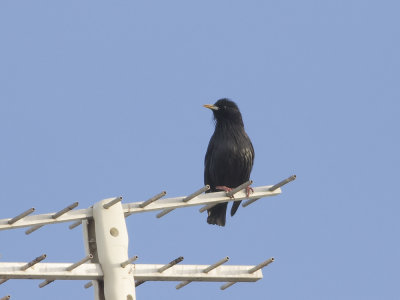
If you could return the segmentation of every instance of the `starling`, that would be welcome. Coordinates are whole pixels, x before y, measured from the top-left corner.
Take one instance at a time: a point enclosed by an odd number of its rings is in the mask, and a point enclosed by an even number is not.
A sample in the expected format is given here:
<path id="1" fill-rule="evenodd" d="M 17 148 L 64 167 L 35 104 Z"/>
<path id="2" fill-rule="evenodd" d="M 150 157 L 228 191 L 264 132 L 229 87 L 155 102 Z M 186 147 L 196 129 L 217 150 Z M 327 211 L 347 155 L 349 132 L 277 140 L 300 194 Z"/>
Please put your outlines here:
<path id="1" fill-rule="evenodd" d="M 214 192 L 222 190 L 228 191 L 249 180 L 255 155 L 251 141 L 245 131 L 241 113 L 236 103 L 228 99 L 220 99 L 213 105 L 204 105 L 204 107 L 211 109 L 213 113 L 215 122 L 215 130 L 209 142 L 205 158 L 204 183 L 210 186 L 209 192 Z M 208 214 L 207 223 L 224 226 L 226 221 L 226 216 L 227 202 L 218 204 L 208 210 Z M 235 201 L 232 206 L 231 211 L 231 216 L 233 216 L 239 207 L 241 201 Z M 249 187 L 247 193 L 252 189 Z"/>

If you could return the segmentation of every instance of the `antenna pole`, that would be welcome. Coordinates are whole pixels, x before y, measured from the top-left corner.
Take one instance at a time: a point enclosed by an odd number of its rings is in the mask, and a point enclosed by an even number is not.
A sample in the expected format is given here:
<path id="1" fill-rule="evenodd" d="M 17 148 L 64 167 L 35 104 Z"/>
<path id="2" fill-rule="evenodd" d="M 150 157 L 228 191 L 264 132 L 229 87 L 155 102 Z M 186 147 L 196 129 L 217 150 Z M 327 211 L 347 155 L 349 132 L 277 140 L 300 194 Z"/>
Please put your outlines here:
<path id="1" fill-rule="evenodd" d="M 129 259 L 128 254 L 128 234 L 125 221 L 124 212 L 120 201 L 111 201 L 114 199 L 106 199 L 96 203 L 93 207 L 93 215 L 95 226 L 95 230 L 98 258 L 103 270 L 104 276 L 107 280 L 104 280 L 104 295 L 106 300 L 117 300 L 121 299 L 136 300 L 135 291 L 135 282 L 133 277 L 130 273 L 130 268 L 122 268 L 121 264 Z M 108 205 L 110 201 L 114 202 L 112 206 Z"/>

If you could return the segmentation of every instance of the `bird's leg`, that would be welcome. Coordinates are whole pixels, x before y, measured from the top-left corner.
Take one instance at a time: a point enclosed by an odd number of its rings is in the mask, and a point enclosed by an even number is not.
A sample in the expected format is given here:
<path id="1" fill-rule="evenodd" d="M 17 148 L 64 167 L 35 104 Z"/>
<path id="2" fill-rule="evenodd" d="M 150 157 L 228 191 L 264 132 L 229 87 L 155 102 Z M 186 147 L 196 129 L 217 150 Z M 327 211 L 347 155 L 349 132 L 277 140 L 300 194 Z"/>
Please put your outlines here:
<path id="1" fill-rule="evenodd" d="M 215 188 L 219 190 L 222 190 L 226 192 L 227 193 L 231 191 L 233 189 L 225 186 L 216 186 Z M 234 198 L 233 194 L 230 198 Z"/>
<path id="2" fill-rule="evenodd" d="M 251 193 L 254 193 L 254 191 L 252 187 L 248 186 L 246 188 L 246 196 L 249 197 Z"/>

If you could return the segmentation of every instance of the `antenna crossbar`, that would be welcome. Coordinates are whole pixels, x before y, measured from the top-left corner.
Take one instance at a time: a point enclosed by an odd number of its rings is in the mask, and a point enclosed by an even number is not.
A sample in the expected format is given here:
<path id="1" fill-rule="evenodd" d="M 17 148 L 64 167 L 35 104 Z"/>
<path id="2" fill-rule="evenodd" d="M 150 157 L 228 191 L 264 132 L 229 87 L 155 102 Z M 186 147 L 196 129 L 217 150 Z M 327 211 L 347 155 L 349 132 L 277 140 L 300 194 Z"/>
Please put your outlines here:
<path id="1" fill-rule="evenodd" d="M 188 265 L 178 264 L 161 272 L 158 271 L 166 266 L 162 264 L 137 264 L 133 265 L 128 265 L 131 269 L 132 274 L 137 281 L 195 281 L 218 282 L 253 282 L 262 278 L 262 271 L 258 270 L 252 273 L 248 271 L 256 266 L 236 265 L 224 265 L 205 273 L 204 271 L 210 265 Z M 20 269 L 27 263 L 4 262 L 0 264 L 0 278 L 5 279 L 41 279 L 49 281 L 56 280 L 99 280 L 103 278 L 103 273 L 100 264 L 92 263 L 85 263 L 76 268 L 71 271 L 67 270 L 71 263 L 37 263 L 34 268 L 29 268 L 25 270 Z"/>
<path id="2" fill-rule="evenodd" d="M 199 194 L 192 198 L 193 194 L 188 196 L 160 199 L 155 200 L 147 205 L 143 206 L 146 202 L 135 202 L 122 204 L 125 217 L 135 213 L 141 213 L 151 211 L 163 210 L 163 212 L 167 212 L 177 208 L 202 205 L 214 205 L 218 203 L 248 199 L 249 200 L 278 195 L 281 193 L 280 187 L 272 191 L 269 189 L 274 186 L 262 186 L 253 188 L 254 192 L 247 196 L 245 190 L 241 190 L 235 194 L 235 198 L 231 198 L 224 192 L 217 192 L 213 193 Z M 25 227 L 33 227 L 27 230 L 27 234 L 43 226 L 43 225 L 75 221 L 74 226 L 79 224 L 83 220 L 93 218 L 93 207 L 83 209 L 73 210 L 69 207 L 57 213 L 52 213 L 33 215 L 20 215 L 12 219 L 0 219 L 0 230 L 15 229 Z M 33 212 L 30 209 L 24 214 Z M 117 199 L 122 199 L 121 198 L 110 198 L 110 200 Z"/>

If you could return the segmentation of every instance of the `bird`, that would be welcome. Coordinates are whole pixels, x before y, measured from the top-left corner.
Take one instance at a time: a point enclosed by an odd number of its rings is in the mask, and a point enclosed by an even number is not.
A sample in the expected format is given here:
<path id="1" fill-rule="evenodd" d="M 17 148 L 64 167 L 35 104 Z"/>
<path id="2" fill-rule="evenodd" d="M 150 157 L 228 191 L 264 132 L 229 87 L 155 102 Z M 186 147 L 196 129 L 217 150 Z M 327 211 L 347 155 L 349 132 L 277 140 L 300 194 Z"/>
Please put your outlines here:
<path id="1" fill-rule="evenodd" d="M 218 100 L 215 104 L 207 104 L 202 106 L 212 110 L 215 123 L 215 130 L 209 142 L 204 161 L 204 184 L 211 186 L 207 192 L 214 192 L 222 190 L 227 192 L 236 187 L 249 180 L 253 165 L 255 156 L 253 145 L 245 130 L 240 110 L 235 102 L 226 98 Z M 208 210 L 207 223 L 221 226 L 225 226 L 226 220 L 226 212 L 228 203 L 224 202 L 216 205 Z M 235 214 L 239 206 L 241 201 L 234 201 L 231 210 L 231 217 Z M 247 195 L 253 190 L 248 186 Z"/>

